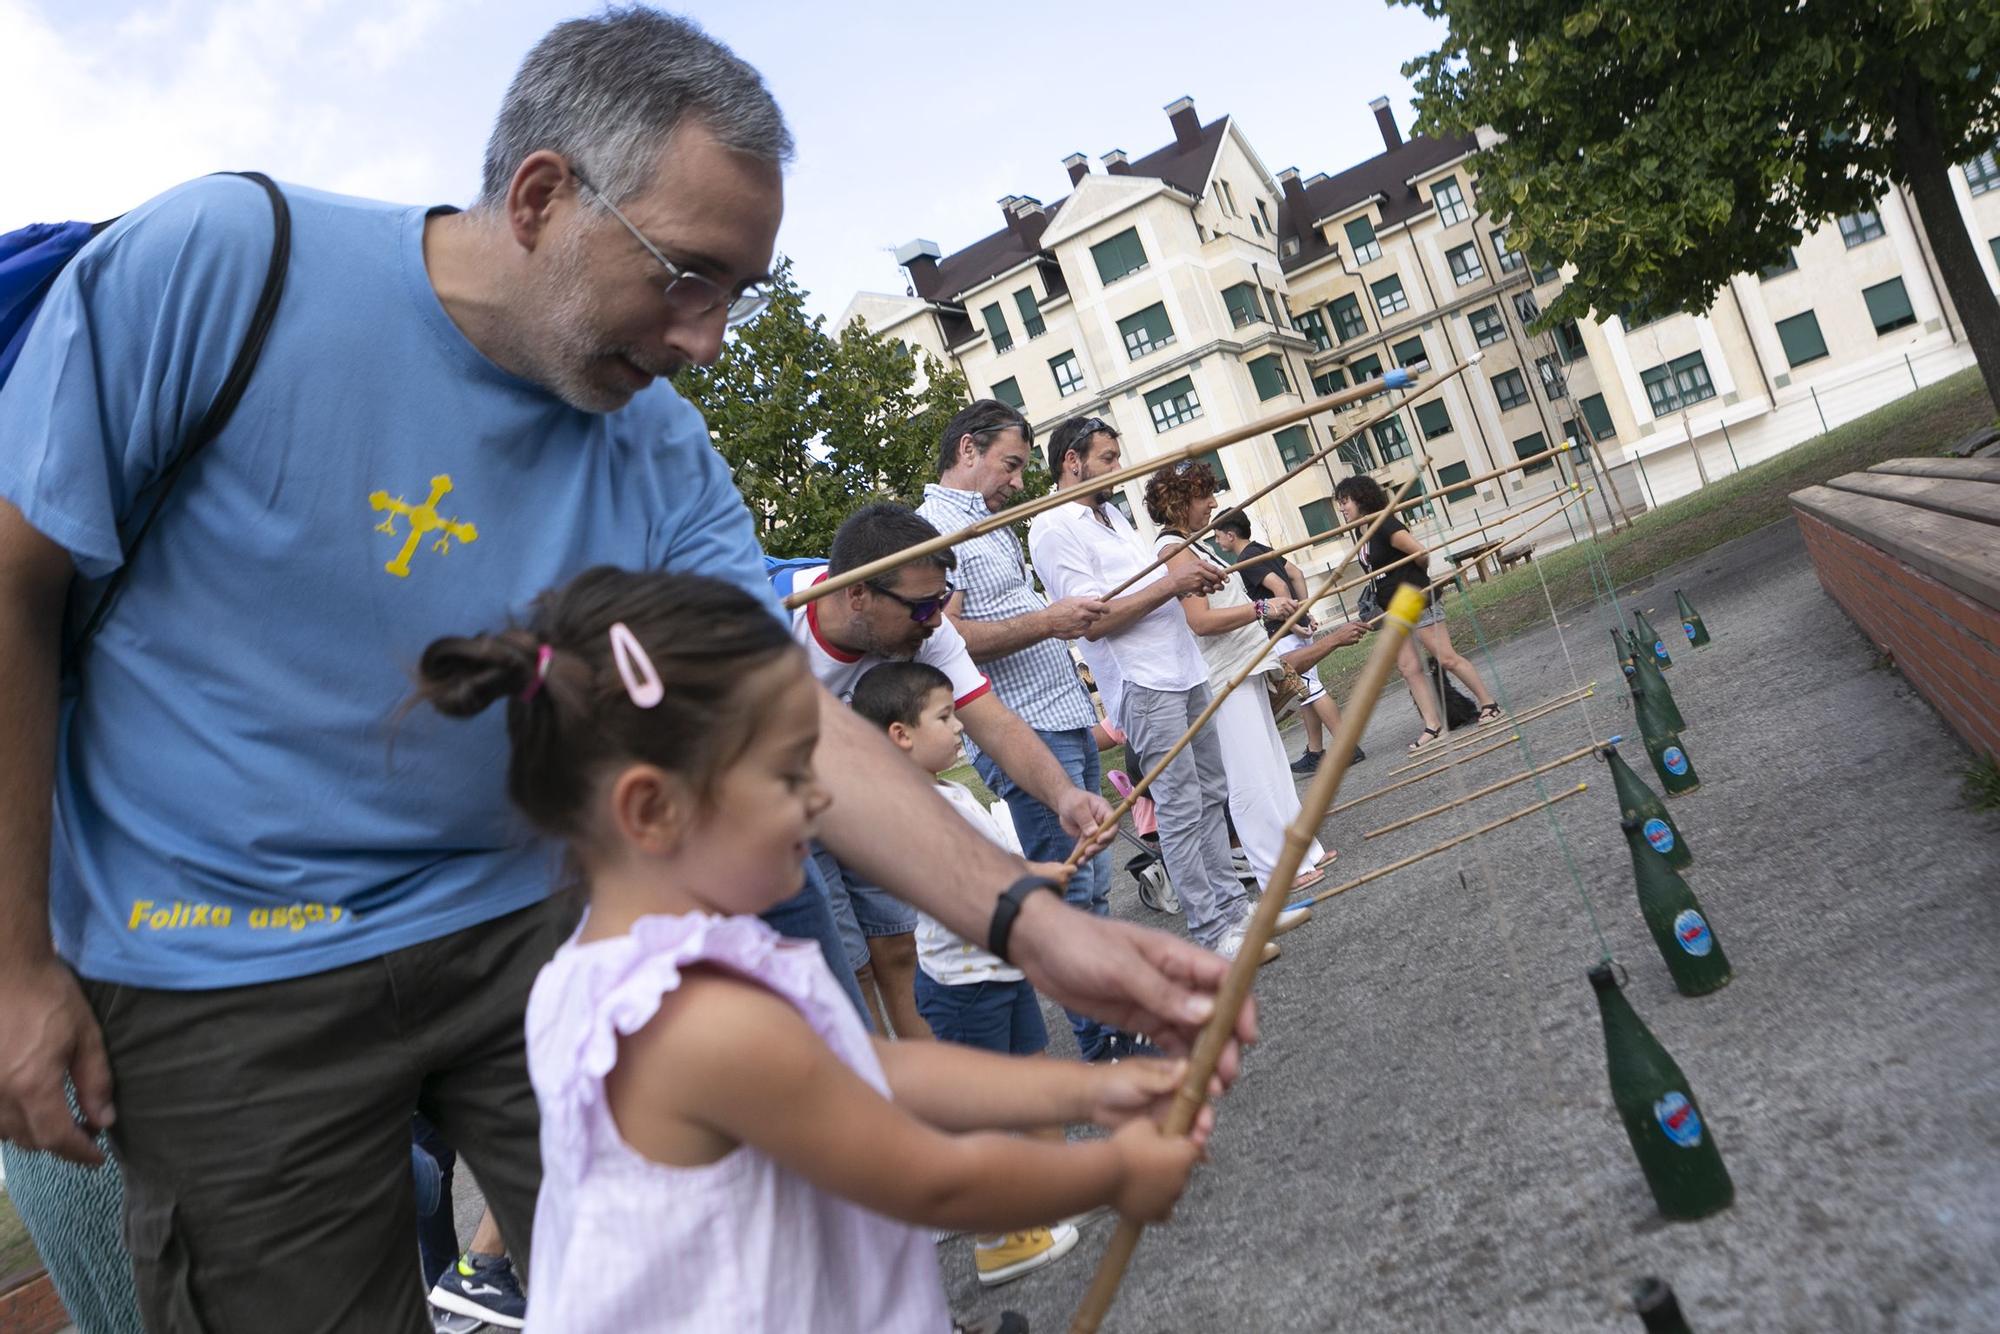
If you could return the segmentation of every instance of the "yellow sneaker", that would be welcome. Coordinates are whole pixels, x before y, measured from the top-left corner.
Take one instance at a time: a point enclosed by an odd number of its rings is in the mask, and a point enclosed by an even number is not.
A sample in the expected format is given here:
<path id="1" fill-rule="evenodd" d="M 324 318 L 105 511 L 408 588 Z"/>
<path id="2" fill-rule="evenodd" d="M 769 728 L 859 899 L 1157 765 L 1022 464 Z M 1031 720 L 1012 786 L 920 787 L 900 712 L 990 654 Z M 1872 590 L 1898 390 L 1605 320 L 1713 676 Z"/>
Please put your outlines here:
<path id="1" fill-rule="evenodd" d="M 1077 1228 L 1068 1224 L 1059 1224 L 1053 1227 L 1040 1227 L 993 1236 L 980 1236 L 975 1239 L 974 1256 L 978 1280 L 983 1286 L 992 1286 L 1011 1281 L 1059 1258 L 1075 1247 L 1080 1235 Z"/>

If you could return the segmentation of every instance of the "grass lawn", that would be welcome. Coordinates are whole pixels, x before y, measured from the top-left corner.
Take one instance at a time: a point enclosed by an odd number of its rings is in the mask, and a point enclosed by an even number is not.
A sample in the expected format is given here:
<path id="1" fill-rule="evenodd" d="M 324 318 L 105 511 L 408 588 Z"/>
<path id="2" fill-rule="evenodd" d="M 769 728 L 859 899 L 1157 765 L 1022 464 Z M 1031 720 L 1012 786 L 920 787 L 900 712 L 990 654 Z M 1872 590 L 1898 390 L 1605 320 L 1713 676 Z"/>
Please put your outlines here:
<path id="1" fill-rule="evenodd" d="M 1628 528 L 1601 540 L 1602 553 L 1620 587 L 1788 516 L 1790 493 L 1892 458 L 1935 455 L 1995 417 L 1977 368 L 1970 368 L 1814 439 L 1638 517 Z M 1489 640 L 1501 639 L 1547 618 L 1549 612 L 1535 568 L 1525 565 L 1489 582 L 1469 584 L 1469 595 L 1447 600 L 1447 619 L 1456 643 L 1465 649 L 1473 640 L 1470 606 Z M 1558 609 L 1591 601 L 1592 587 L 1586 546 L 1576 545 L 1536 559 Z M 1321 679 L 1343 700 L 1368 654 L 1367 641 L 1332 654 L 1320 664 Z"/>

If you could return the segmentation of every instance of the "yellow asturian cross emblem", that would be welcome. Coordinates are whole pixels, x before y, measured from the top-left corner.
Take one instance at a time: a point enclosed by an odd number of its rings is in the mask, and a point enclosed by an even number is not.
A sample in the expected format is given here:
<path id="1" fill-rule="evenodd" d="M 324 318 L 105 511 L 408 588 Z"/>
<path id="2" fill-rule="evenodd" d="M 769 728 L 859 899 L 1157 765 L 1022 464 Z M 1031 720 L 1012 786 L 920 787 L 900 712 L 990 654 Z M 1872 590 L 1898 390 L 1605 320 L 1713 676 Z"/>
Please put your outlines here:
<path id="1" fill-rule="evenodd" d="M 449 551 L 451 538 L 466 543 L 477 541 L 477 526 L 438 514 L 437 505 L 453 488 L 450 476 L 441 474 L 431 478 L 428 498 L 420 505 L 412 506 L 401 496 L 392 498 L 385 489 L 370 493 L 369 504 L 374 511 L 388 511 L 383 521 L 375 526 L 376 530 L 395 537 L 397 516 L 402 516 L 409 521 L 409 530 L 398 553 L 383 568 L 398 578 L 408 578 L 410 560 L 425 535 L 434 531 L 440 534 L 430 545 L 439 554 Z"/>

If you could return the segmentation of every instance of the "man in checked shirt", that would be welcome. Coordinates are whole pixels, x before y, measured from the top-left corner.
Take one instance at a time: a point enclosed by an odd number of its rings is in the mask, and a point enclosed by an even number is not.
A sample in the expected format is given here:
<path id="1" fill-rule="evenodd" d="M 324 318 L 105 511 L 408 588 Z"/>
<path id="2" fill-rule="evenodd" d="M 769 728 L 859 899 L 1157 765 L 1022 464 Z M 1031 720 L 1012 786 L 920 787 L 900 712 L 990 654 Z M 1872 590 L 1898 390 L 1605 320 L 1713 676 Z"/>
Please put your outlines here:
<path id="1" fill-rule="evenodd" d="M 1004 527 L 958 545 L 956 577 L 964 592 L 946 611 L 1000 699 L 1035 730 L 1082 791 L 1101 790 L 1099 754 L 1091 731 L 1097 715 L 1065 642 L 1081 637 L 1106 611 L 1102 600 L 1077 596 L 1050 603 L 1034 587 L 1019 538 Z M 1020 490 L 1033 442 L 1033 428 L 1019 412 L 998 400 L 982 399 L 957 412 L 941 434 L 938 483 L 927 485 L 918 512 L 942 533 L 953 533 L 1002 509 Z M 1055 813 L 1020 788 L 968 739 L 967 748 L 983 781 L 1008 807 L 1026 857 L 1039 861 L 1064 861 L 1075 842 Z M 1069 1015 L 1081 1055 L 1087 1060 L 1113 1059 L 1145 1049 L 1133 1037 L 1072 1011 Z M 1101 852 L 1075 872 L 1065 894 L 1073 905 L 1107 916 L 1110 856 Z"/>

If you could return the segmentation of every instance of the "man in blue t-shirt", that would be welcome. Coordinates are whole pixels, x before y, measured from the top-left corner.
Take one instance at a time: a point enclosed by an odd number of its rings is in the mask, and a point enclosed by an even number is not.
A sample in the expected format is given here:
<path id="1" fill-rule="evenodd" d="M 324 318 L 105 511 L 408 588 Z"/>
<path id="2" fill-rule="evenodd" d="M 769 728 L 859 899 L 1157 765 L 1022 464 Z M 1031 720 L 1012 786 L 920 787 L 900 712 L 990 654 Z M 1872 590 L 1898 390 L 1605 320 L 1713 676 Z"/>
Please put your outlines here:
<path id="1" fill-rule="evenodd" d="M 470 1162 L 523 1265 L 540 1165 L 521 1018 L 532 977 L 566 931 L 554 856 L 506 806 L 503 723 L 398 717 L 420 649 L 440 634 L 493 624 L 593 563 L 702 570 L 770 596 L 750 519 L 699 415 L 659 378 L 718 357 L 728 321 L 752 314 L 773 253 L 791 136 L 756 72 L 682 20 L 628 8 L 558 26 L 529 55 L 502 105 L 472 210 L 403 208 L 288 187 L 293 241 L 282 305 L 238 411 L 176 487 L 60 708 L 57 647 L 64 610 L 122 564 L 134 514 L 220 386 L 254 309 L 273 235 L 265 196 L 242 179 L 209 177 L 142 205 L 98 237 L 59 278 L 0 396 L 0 1033 L 0 1138 L 90 1161 L 90 1127 L 109 1126 L 127 1175 L 126 1231 L 147 1323 L 158 1329 L 424 1331 L 412 1246 L 409 1116 L 421 1110 Z M 955 818 L 898 753 L 827 696 L 819 763 L 837 797 L 822 834 L 843 861 L 973 940 L 1011 920 L 1011 956 L 1044 992 L 1112 1021 L 1185 1042 L 1211 1006 L 1222 962 L 1167 936 L 1075 913 L 1018 881 L 1026 868 Z M 67 1113 L 63 1074 L 72 1075 L 87 1125 Z"/>

